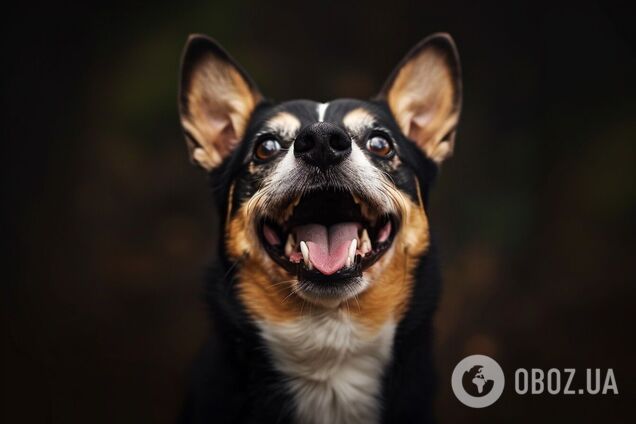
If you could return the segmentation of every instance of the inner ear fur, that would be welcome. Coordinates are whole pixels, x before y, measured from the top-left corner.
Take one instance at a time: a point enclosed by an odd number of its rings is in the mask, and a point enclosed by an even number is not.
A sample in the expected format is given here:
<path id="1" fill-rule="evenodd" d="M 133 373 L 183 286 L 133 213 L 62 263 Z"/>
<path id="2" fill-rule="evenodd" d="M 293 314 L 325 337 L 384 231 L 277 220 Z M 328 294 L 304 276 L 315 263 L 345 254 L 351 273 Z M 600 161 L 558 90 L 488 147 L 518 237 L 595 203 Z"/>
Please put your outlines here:
<path id="1" fill-rule="evenodd" d="M 263 98 L 255 84 L 236 62 L 230 57 L 220 45 L 208 37 L 201 35 L 190 35 L 182 55 L 179 101 L 180 120 L 184 130 L 191 160 L 203 168 L 209 171 L 218 166 L 232 151 L 242 139 L 248 121 L 255 107 Z"/>
<path id="2" fill-rule="evenodd" d="M 402 132 L 422 149 L 429 158 L 439 163 L 451 155 L 454 147 L 456 127 L 460 116 L 462 94 L 460 61 L 454 41 L 448 34 L 438 33 L 425 38 L 412 49 L 398 65 L 388 79 L 378 98 L 387 102 Z"/>

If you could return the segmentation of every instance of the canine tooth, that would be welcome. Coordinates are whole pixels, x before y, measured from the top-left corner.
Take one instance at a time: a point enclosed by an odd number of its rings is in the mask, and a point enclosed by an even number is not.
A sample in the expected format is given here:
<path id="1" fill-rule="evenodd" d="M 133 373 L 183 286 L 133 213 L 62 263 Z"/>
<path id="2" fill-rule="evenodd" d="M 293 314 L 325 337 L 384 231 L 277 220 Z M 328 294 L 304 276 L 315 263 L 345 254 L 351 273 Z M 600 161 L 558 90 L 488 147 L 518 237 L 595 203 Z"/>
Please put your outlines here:
<path id="1" fill-rule="evenodd" d="M 363 255 L 370 251 L 372 247 L 371 241 L 366 228 L 362 230 L 362 234 L 360 238 L 360 248 L 361 252 Z"/>
<path id="2" fill-rule="evenodd" d="M 299 196 L 294 200 L 293 204 L 293 208 L 294 207 L 298 206 L 299 202 L 300 204 L 301 196 Z"/>
<path id="3" fill-rule="evenodd" d="M 354 262 L 357 248 L 357 239 L 353 239 L 349 247 L 347 260 L 346 261 L 346 265 L 347 267 L 351 266 Z"/>
<path id="4" fill-rule="evenodd" d="M 300 241 L 300 248 L 303 258 L 305 264 L 309 269 L 313 269 L 310 261 L 309 260 L 309 251 L 307 246 L 305 242 L 304 241 Z"/>
<path id="5" fill-rule="evenodd" d="M 295 249 L 296 245 L 294 237 L 291 233 L 288 236 L 284 249 L 284 251 L 285 255 L 289 257 L 291 254 Z"/>
<path id="6" fill-rule="evenodd" d="M 355 204 L 359 204 L 361 203 L 359 198 L 357 196 L 353 195 L 352 196 Z"/>

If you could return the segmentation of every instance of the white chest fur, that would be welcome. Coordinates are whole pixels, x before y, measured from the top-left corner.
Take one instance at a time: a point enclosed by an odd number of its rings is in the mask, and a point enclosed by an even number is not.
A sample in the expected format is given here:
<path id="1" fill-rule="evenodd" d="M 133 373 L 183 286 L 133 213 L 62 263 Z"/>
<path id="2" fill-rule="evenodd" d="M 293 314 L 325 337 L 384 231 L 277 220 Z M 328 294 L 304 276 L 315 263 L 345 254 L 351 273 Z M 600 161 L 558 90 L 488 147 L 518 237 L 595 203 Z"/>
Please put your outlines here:
<path id="1" fill-rule="evenodd" d="M 288 379 L 287 384 L 294 397 L 296 418 L 299 423 L 316 424 L 364 423 L 371 424 L 379 422 L 380 406 L 378 401 L 380 393 L 383 371 L 391 356 L 393 340 L 396 326 L 393 322 L 389 322 L 375 332 L 371 332 L 362 325 L 351 320 L 347 313 L 341 310 L 305 316 L 292 323 L 278 324 L 259 322 L 259 327 L 271 353 L 274 364 Z"/>

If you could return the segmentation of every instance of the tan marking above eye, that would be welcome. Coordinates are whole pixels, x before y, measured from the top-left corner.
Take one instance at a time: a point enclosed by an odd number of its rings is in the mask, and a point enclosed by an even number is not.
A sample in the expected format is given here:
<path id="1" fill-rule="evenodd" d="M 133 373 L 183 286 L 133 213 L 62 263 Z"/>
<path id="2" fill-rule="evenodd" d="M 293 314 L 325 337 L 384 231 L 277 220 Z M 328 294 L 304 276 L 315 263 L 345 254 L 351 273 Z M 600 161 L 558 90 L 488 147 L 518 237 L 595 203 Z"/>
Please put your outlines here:
<path id="1" fill-rule="evenodd" d="M 354 109 L 346 114 L 343 119 L 343 123 L 349 132 L 355 135 L 359 135 L 374 124 L 375 118 L 371 112 L 361 107 Z"/>
<path id="2" fill-rule="evenodd" d="M 300 120 L 295 116 L 288 112 L 282 111 L 277 114 L 266 122 L 264 127 L 271 131 L 278 134 L 283 138 L 289 140 L 293 139 L 295 137 L 301 126 Z"/>

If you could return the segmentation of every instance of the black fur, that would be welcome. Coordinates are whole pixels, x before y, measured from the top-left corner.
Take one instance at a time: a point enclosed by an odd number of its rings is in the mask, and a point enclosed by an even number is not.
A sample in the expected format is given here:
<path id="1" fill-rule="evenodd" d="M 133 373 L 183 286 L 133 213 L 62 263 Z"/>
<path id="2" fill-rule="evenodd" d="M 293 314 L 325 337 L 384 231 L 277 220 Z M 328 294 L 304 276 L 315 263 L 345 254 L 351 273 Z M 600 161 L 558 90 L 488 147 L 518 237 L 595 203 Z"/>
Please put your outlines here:
<path id="1" fill-rule="evenodd" d="M 263 343 L 235 292 L 234 270 L 240 264 L 232 264 L 226 256 L 223 238 L 219 244 L 219 259 L 208 275 L 206 291 L 212 324 L 211 335 L 193 368 L 190 388 L 182 418 L 183 423 L 280 423 L 291 422 L 293 401 L 283 385 L 284 377 L 274 369 Z M 386 371 L 383 383 L 383 423 L 432 422 L 431 405 L 435 383 L 432 361 L 432 317 L 436 307 L 440 283 L 434 242 L 417 267 L 414 290 L 407 314 L 400 323 L 396 332 L 392 363 Z M 227 208 L 228 191 L 232 181 L 239 181 L 246 176 L 243 160 L 253 146 L 245 142 L 226 163 L 212 174 L 210 179 L 219 215 L 223 217 Z M 426 206 L 429 190 L 437 171 L 437 166 L 422 154 L 415 145 L 400 135 L 401 161 L 417 176 Z M 380 102 L 370 103 L 364 102 L 365 106 L 384 116 L 388 127 L 400 134 L 385 104 Z M 272 106 L 263 106 L 254 115 L 251 132 L 260 125 L 258 121 L 270 115 Z M 395 175 L 396 181 L 404 181 L 402 189 L 416 199 L 412 179 Z M 250 190 L 246 186 L 237 185 L 235 190 L 245 192 Z M 363 102 L 342 100 L 350 107 Z M 236 209 L 240 201 L 239 195 L 234 197 Z M 223 228 L 219 228 L 218 234 L 223 234 Z M 291 103 L 296 110 L 299 105 Z"/>
<path id="2" fill-rule="evenodd" d="M 209 273 L 207 284 L 207 300 L 210 310 L 212 325 L 210 336 L 191 370 L 190 386 L 180 421 L 184 423 L 283 423 L 292 422 L 292 409 L 293 401 L 283 385 L 284 377 L 274 369 L 263 343 L 236 295 L 233 267 L 225 260 L 221 260 Z M 425 423 L 433 421 L 432 404 L 435 385 L 435 376 L 432 360 L 432 319 L 439 295 L 440 279 L 435 243 L 431 243 L 430 251 L 422 258 L 416 269 L 416 283 L 408 312 L 398 326 L 393 349 L 393 360 L 384 375 L 382 397 L 384 423 Z"/>
<path id="3" fill-rule="evenodd" d="M 191 380 L 181 419 L 182 423 L 293 423 L 293 400 L 285 385 L 285 377 L 274 368 L 264 343 L 237 295 L 236 270 L 242 263 L 229 260 L 224 240 L 221 236 L 219 243 L 219 256 L 211 268 L 207 279 L 206 292 L 212 326 L 209 337 L 191 371 Z M 432 352 L 432 321 L 440 290 L 440 280 L 435 239 L 432 234 L 430 246 L 415 268 L 415 283 L 406 314 L 399 323 L 395 336 L 391 362 L 383 372 L 381 399 L 382 423 L 427 423 L 433 421 L 432 404 L 435 385 Z M 235 214 L 244 200 L 253 195 L 259 186 L 259 172 L 266 173 L 275 162 L 260 165 L 256 173 L 248 171 L 255 143 L 265 122 L 280 111 L 288 111 L 300 120 L 302 127 L 317 121 L 316 103 L 308 100 L 297 100 L 278 104 L 262 101 L 253 112 L 241 143 L 224 162 L 210 173 L 211 185 L 219 217 L 224 218 L 228 210 Z M 415 202 L 419 203 L 417 179 L 421 196 L 430 218 L 428 195 L 437 173 L 437 165 L 402 134 L 385 101 L 380 99 L 367 102 L 349 99 L 331 101 L 324 120 L 340 126 L 347 112 L 359 107 L 367 109 L 376 117 L 378 129 L 390 135 L 399 155 L 399 165 L 395 167 L 382 158 L 372 158 L 374 164 L 390 174 L 397 187 Z M 224 234 L 224 219 L 220 219 L 218 234 Z M 283 148 L 294 140 L 282 140 Z M 419 45 L 410 54 L 418 53 Z M 228 205 L 230 196 L 234 201 Z"/>

